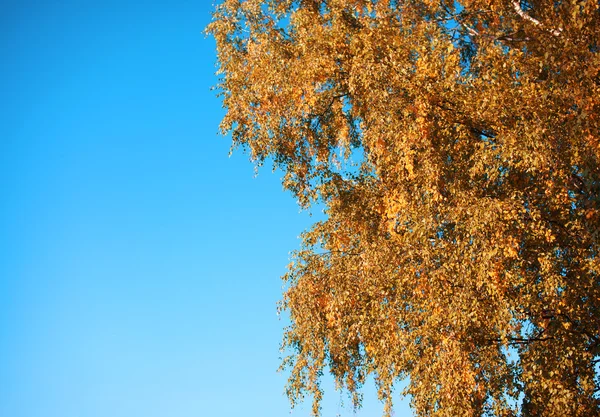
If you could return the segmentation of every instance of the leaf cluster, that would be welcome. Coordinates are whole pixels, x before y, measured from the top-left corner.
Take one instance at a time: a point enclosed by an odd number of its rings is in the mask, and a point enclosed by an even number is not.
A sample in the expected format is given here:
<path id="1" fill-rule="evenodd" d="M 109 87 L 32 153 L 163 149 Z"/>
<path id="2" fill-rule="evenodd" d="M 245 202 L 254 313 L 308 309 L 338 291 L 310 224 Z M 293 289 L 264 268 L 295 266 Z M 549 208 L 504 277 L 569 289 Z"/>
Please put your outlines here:
<path id="1" fill-rule="evenodd" d="M 208 31 L 216 38 L 222 100 L 227 112 L 220 128 L 232 135 L 234 147 L 243 147 L 258 165 L 269 159 L 284 172 L 283 184 L 305 208 L 316 203 L 326 206 L 327 218 L 307 231 L 284 279 L 287 285 L 281 307 L 290 313 L 291 323 L 284 336 L 283 346 L 290 354 L 283 364 L 292 370 L 286 391 L 293 404 L 311 394 L 315 416 L 319 413 L 322 392 L 318 381 L 328 369 L 339 386 L 352 393 L 355 405 L 360 406 L 360 389 L 369 374 L 374 377 L 389 414 L 394 384 L 404 379 L 417 416 L 588 416 L 600 414 L 598 363 L 600 356 L 600 14 L 598 1 L 438 0 L 225 0 L 216 10 Z"/>

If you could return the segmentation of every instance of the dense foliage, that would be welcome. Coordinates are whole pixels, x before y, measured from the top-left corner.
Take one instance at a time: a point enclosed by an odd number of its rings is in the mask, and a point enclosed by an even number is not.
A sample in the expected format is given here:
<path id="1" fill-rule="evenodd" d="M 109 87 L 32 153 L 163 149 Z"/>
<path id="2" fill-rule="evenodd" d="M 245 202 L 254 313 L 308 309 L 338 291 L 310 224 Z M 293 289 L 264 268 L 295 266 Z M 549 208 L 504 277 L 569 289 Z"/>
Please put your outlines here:
<path id="1" fill-rule="evenodd" d="M 286 390 L 293 404 L 308 394 L 314 397 L 314 413 L 319 414 L 320 376 L 329 371 L 360 405 L 360 389 L 368 375 L 373 375 L 389 412 L 394 384 L 405 379 L 415 413 L 420 416 L 590 416 L 600 414 L 598 363 L 600 356 L 600 14 L 597 0 L 460 0 L 225 0 L 216 10 L 208 30 L 217 41 L 221 93 L 226 111 L 221 130 L 232 133 L 234 146 L 243 146 L 258 165 L 268 160 L 284 171 L 283 183 L 306 207 L 316 203 L 326 207 L 326 218 L 307 231 L 285 278 L 287 287 L 282 304 L 292 320 L 282 342 L 290 355 L 284 362 L 291 374 Z"/>

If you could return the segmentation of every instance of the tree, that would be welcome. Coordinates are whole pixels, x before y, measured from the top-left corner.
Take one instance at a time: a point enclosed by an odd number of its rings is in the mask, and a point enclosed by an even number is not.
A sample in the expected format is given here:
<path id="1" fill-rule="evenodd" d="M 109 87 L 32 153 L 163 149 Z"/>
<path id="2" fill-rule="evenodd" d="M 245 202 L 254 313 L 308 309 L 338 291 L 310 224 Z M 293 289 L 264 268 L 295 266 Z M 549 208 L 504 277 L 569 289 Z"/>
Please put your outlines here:
<path id="1" fill-rule="evenodd" d="M 221 92 L 226 113 L 221 129 L 232 134 L 234 147 L 244 147 L 258 166 L 269 160 L 284 172 L 283 184 L 303 206 L 324 205 L 327 218 L 308 229 L 284 279 L 287 285 L 281 307 L 289 312 L 291 322 L 282 344 L 290 354 L 282 365 L 292 370 L 286 389 L 293 405 L 307 394 L 313 396 L 313 412 L 317 416 L 322 395 L 319 380 L 324 371 L 332 373 L 339 387 L 348 390 L 357 406 L 366 377 L 372 375 L 389 414 L 394 383 L 407 379 L 412 408 L 418 416 L 599 416 L 600 304 L 600 12 L 597 0 L 550 1 L 546 0 L 225 0 L 216 10 L 208 31 L 216 38 Z"/>

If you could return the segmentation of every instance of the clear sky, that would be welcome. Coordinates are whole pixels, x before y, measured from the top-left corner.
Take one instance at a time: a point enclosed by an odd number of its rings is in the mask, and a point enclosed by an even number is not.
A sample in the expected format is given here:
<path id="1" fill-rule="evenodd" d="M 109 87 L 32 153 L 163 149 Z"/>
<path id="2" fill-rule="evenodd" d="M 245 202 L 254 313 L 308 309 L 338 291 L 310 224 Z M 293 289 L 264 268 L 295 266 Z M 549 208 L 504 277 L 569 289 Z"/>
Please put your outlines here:
<path id="1" fill-rule="evenodd" d="M 255 179 L 252 166 L 241 151 L 228 158 L 230 139 L 216 136 L 223 109 L 210 87 L 216 83 L 214 42 L 202 34 L 213 6 L 211 1 L 6 1 L 0 13 L 0 192 L 0 417 L 179 417 L 198 416 L 265 417 L 289 415 L 289 407 L 283 392 L 286 375 L 277 373 L 280 355 L 278 348 L 284 322 L 277 319 L 276 307 L 290 251 L 298 247 L 297 237 L 314 219 L 299 211 L 293 198 L 281 190 L 280 175 L 264 168 Z M 328 384 L 324 417 L 353 415 L 351 408 Z M 369 388 L 361 416 L 379 416 L 382 409 Z M 309 402 L 291 415 L 309 416 Z M 407 415 L 406 407 L 397 407 L 396 416 Z"/>

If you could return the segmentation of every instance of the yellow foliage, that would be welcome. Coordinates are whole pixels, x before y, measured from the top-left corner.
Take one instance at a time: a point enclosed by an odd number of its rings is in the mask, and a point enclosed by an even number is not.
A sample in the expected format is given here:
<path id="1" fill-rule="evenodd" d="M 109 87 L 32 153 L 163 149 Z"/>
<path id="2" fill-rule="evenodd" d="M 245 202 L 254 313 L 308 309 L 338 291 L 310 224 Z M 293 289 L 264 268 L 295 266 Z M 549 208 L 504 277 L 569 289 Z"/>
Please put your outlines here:
<path id="1" fill-rule="evenodd" d="M 389 413 L 393 384 L 407 378 L 413 409 L 418 416 L 599 416 L 600 296 L 600 13 L 598 1 L 369 0 L 225 0 L 217 9 L 208 30 L 217 42 L 221 92 L 226 113 L 221 128 L 259 164 L 269 159 L 285 172 L 283 183 L 305 208 L 315 203 L 325 206 L 327 218 L 304 233 L 303 244 L 284 278 L 287 286 L 281 306 L 290 313 L 291 323 L 282 345 L 290 352 L 288 394 L 293 404 L 312 393 L 316 415 L 322 395 L 318 378 L 328 368 L 340 386 L 357 395 L 368 374 L 374 376 Z"/>

